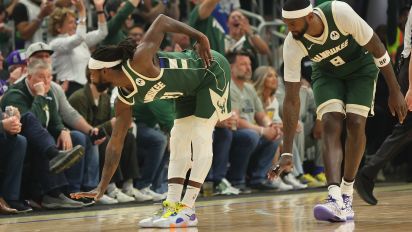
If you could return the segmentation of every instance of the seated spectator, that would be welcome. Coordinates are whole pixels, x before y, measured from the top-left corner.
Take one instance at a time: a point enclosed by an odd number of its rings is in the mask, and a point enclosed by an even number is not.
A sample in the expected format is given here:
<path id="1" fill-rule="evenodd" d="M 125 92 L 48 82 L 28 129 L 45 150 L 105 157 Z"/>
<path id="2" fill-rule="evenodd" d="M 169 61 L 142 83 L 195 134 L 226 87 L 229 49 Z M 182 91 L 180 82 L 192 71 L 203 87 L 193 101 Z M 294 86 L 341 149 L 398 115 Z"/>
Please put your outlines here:
<path id="1" fill-rule="evenodd" d="M 2 149 L 6 148 L 4 155 L 9 154 L 11 155 L 6 157 L 1 156 L 2 161 L 1 164 L 7 164 L 5 168 L 6 178 L 3 184 L 3 196 L 7 204 L 20 211 L 30 211 L 31 209 L 25 203 L 20 201 L 19 195 L 20 195 L 21 174 L 17 173 L 20 169 L 12 163 L 21 162 L 26 161 L 20 156 L 26 154 L 26 147 L 27 143 L 31 155 L 36 157 L 29 157 L 27 160 L 33 160 L 32 166 L 33 172 L 32 180 L 41 180 L 40 183 L 47 191 L 60 193 L 55 185 L 61 181 L 64 186 L 63 176 L 59 173 L 68 168 L 78 161 L 84 153 L 84 149 L 80 146 L 64 151 L 57 150 L 53 137 L 46 131 L 32 113 L 26 113 L 21 116 L 17 108 L 8 106 L 12 109 L 10 114 L 13 115 L 3 120 L 1 124 L 5 132 L 0 133 L 0 141 Z M 67 197 L 63 197 L 58 196 L 54 199 L 46 195 L 43 203 L 45 207 L 81 207 L 81 205 L 71 201 Z M 7 148 L 11 143 L 14 148 L 7 153 Z M 50 172 L 58 173 L 56 176 Z M 9 177 L 9 173 L 14 174 Z M 20 145 L 19 141 L 22 141 Z"/>
<path id="2" fill-rule="evenodd" d="M 1 146 L 0 155 L 0 196 L 2 196 L 4 206 L 0 208 L 9 213 L 14 212 L 6 207 L 17 210 L 16 213 L 32 211 L 32 208 L 20 201 L 20 190 L 23 168 L 24 161 L 26 154 L 27 142 L 26 138 L 18 134 L 21 132 L 20 114 L 13 115 L 13 110 L 7 115 L 0 111 L 0 148 Z"/>
<path id="3" fill-rule="evenodd" d="M 73 146 L 72 136 L 74 139 L 75 144 L 79 142 L 81 136 L 81 132 L 68 131 L 61 122 L 61 119 L 56 109 L 56 100 L 50 91 L 51 73 L 51 69 L 49 64 L 41 60 L 35 60 L 29 64 L 28 70 L 29 74 L 24 80 L 13 86 L 3 98 L 1 103 L 3 107 L 9 105 L 16 106 L 23 113 L 31 111 L 46 129 L 56 138 L 57 146 L 65 150 L 70 150 Z M 56 193 L 54 196 L 61 199 L 66 197 Z M 69 185 L 69 187 L 75 188 L 75 185 Z M 46 199 L 47 200 L 53 201 L 56 199 Z M 72 183 L 77 182 L 76 178 Z M 82 202 L 79 206 L 83 206 Z M 78 191 L 76 188 L 74 191 Z"/>
<path id="4" fill-rule="evenodd" d="M 97 186 L 99 178 L 99 157 L 97 145 L 101 144 L 105 138 L 95 140 L 94 144 L 92 144 L 90 137 L 91 136 L 98 133 L 97 128 L 93 128 L 69 103 L 63 90 L 57 83 L 51 81 L 51 87 L 50 89 L 56 101 L 56 108 L 64 123 L 69 127 L 75 130 L 71 132 L 71 136 L 74 137 L 74 142 L 85 147 L 85 157 L 77 164 L 72 168 L 66 172 L 70 186 L 74 186 L 73 191 L 81 187 L 84 189 L 92 189 Z M 51 59 L 50 57 L 53 52 L 49 45 L 39 42 L 40 43 L 35 43 L 29 46 L 26 53 L 27 60 L 29 64 L 35 60 L 39 59 L 51 64 Z M 89 205 L 90 202 L 83 202 Z"/>
<path id="5" fill-rule="evenodd" d="M 22 76 L 27 75 L 27 64 L 26 60 L 25 51 L 23 50 L 16 50 L 12 52 L 7 56 L 6 61 L 10 75 L 7 81 L 8 81 L 9 86 L 10 85 L 14 84 L 17 80 L 21 78 Z"/>
<path id="6" fill-rule="evenodd" d="M 21 0 L 19 2 L 15 7 L 13 13 L 11 17 L 14 21 L 16 34 L 16 48 L 18 49 L 27 48 L 31 44 L 35 42 L 48 42 L 47 23 L 44 19 L 51 14 L 54 8 L 54 2 L 52 1 Z"/>
<path id="7" fill-rule="evenodd" d="M 120 202 L 129 202 L 135 200 L 140 202 L 154 199 L 150 195 L 144 194 L 137 189 L 133 187 L 133 180 L 137 178 L 139 174 L 138 169 L 138 165 L 136 153 L 136 141 L 134 135 L 130 132 L 126 134 L 125 143 L 121 158 L 120 165 L 117 169 L 112 181 L 107 190 L 107 195 L 104 196 L 100 203 L 104 204 L 108 204 Z M 108 96 L 106 92 L 109 86 L 105 85 L 96 85 L 91 83 L 90 78 L 90 74 L 88 71 L 86 75 L 88 82 L 88 84 L 81 89 L 75 92 L 69 99 L 70 104 L 93 126 L 95 126 L 101 133 L 100 134 L 110 136 L 112 132 L 112 128 L 116 119 L 111 117 L 110 97 Z M 109 140 L 107 140 L 99 145 L 99 149 L 101 168 L 103 167 L 105 151 Z M 122 192 L 116 187 L 116 182 L 123 182 Z"/>
<path id="8" fill-rule="evenodd" d="M 111 45 L 109 44 L 115 45 L 119 44 L 121 41 L 127 38 L 127 31 L 124 31 L 123 28 L 124 24 L 128 18 L 136 8 L 140 1 L 141 0 L 127 0 L 122 4 L 122 0 L 107 0 L 105 8 L 109 15 L 109 19 L 107 23 L 108 32 L 108 36 L 103 40 L 102 44 L 105 45 Z"/>
<path id="9" fill-rule="evenodd" d="M 279 103 L 275 95 L 276 91 L 278 87 L 278 80 L 276 71 L 272 68 L 268 66 L 260 66 L 255 70 L 254 74 L 254 78 L 255 82 L 254 84 L 257 94 L 263 103 L 263 107 L 268 116 L 272 121 L 272 123 L 279 125 L 279 129 L 283 127 L 282 120 L 279 114 Z M 281 178 L 277 178 L 277 180 L 271 181 L 273 185 L 278 187 L 281 190 L 290 190 L 290 185 L 295 189 L 302 189 L 308 186 L 302 183 L 296 178 L 304 174 L 302 164 L 300 157 L 300 153 L 304 152 L 303 135 L 303 126 L 301 122 L 298 127 L 294 142 L 293 149 L 294 154 L 296 154 L 294 161 L 294 168 L 292 172 L 290 171 Z M 301 149 L 297 148 L 300 147 Z"/>
<path id="10" fill-rule="evenodd" d="M 227 24 L 229 31 L 225 38 L 225 53 L 243 50 L 248 51 L 251 55 L 252 66 L 253 70 L 259 65 L 257 61 L 257 53 L 264 55 L 270 55 L 270 50 L 268 44 L 255 32 L 252 29 L 247 18 L 238 10 L 235 10 L 230 13 Z"/>
<path id="11" fill-rule="evenodd" d="M 49 25 L 49 31 L 55 38 L 49 43 L 54 52 L 52 56 L 53 66 L 57 75 L 57 81 L 60 82 L 67 96 L 69 96 L 75 91 L 81 88 L 87 83 L 84 71 L 86 69 L 87 63 L 91 55 L 89 49 L 90 48 L 95 46 L 105 38 L 108 34 L 105 16 L 102 14 L 98 14 L 98 28 L 97 30 L 86 33 L 86 10 L 83 0 L 80 0 L 76 2 L 75 6 L 78 11 L 79 17 L 78 23 L 76 27 L 76 14 L 68 8 L 56 8 L 50 16 Z M 103 11 L 103 5 L 104 1 L 96 0 L 94 2 L 97 11 Z"/>
<path id="12" fill-rule="evenodd" d="M 273 124 L 271 119 L 267 115 L 264 110 L 261 101 L 252 85 L 248 83 L 252 77 L 251 62 L 247 53 L 233 53 L 227 55 L 231 68 L 232 79 L 230 92 L 232 108 L 239 116 L 237 130 L 233 132 L 233 143 L 238 145 L 232 147 L 230 153 L 230 161 L 231 165 L 227 175 L 228 180 L 236 187 L 243 190 L 247 175 L 249 179 L 249 184 L 252 188 L 263 189 L 274 188 L 267 181 L 266 174 L 270 167 L 278 146 L 277 139 L 281 136 L 280 129 L 277 124 Z M 248 139 L 253 141 L 254 146 L 245 147 L 243 143 L 239 143 L 238 139 L 240 134 L 247 134 Z M 247 165 L 238 164 L 243 162 L 248 159 Z"/>

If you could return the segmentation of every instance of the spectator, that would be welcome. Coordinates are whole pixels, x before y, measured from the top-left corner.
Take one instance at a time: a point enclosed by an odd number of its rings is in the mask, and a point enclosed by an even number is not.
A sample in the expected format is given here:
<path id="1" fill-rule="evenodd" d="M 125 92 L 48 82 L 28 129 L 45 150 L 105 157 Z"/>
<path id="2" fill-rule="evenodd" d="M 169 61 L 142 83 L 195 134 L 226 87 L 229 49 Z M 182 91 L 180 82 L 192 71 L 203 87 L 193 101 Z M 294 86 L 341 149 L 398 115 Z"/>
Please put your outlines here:
<path id="1" fill-rule="evenodd" d="M 38 42 L 48 42 L 47 25 L 47 21 L 44 19 L 48 16 L 53 12 L 54 6 L 53 1 L 26 0 L 19 0 L 19 2 L 14 9 L 12 16 L 13 21 L 14 20 L 16 32 L 16 49 L 27 48 L 31 43 Z"/>
<path id="2" fill-rule="evenodd" d="M 225 31 L 223 26 L 219 22 L 214 14 L 219 14 L 218 10 L 215 10 L 220 0 L 197 0 L 195 7 L 190 14 L 189 19 L 189 25 L 193 27 L 203 33 L 208 37 L 210 44 L 211 49 L 215 50 L 223 55 L 225 54 L 225 44 L 224 40 L 225 36 Z"/>
<path id="3" fill-rule="evenodd" d="M 78 130 L 71 135 L 76 137 L 76 142 L 85 147 L 86 153 L 85 157 L 73 168 L 66 172 L 70 184 L 74 183 L 77 190 L 81 185 L 86 189 L 94 188 L 97 184 L 98 181 L 99 163 L 98 149 L 96 145 L 101 144 L 105 138 L 97 139 L 92 145 L 92 143 L 89 137 L 98 134 L 98 129 L 93 127 L 70 105 L 62 88 L 56 82 L 51 82 L 51 91 L 56 101 L 56 108 L 64 123 L 71 128 Z M 29 46 L 25 55 L 28 57 L 28 64 L 39 59 L 51 64 L 51 55 L 53 52 L 49 45 L 39 42 L 40 43 L 35 43 Z M 92 203 L 86 200 L 86 204 Z M 78 133 L 79 131 L 84 133 Z"/>
<path id="4" fill-rule="evenodd" d="M 151 200 L 153 198 L 143 194 L 138 190 L 133 187 L 133 179 L 138 178 L 138 166 L 136 154 L 136 143 L 135 138 L 132 133 L 127 133 L 125 141 L 125 147 L 123 150 L 121 158 L 121 163 L 107 190 L 107 195 L 100 201 L 104 204 L 114 203 L 118 202 L 143 201 Z M 108 86 L 106 85 L 101 85 L 97 86 L 91 83 L 89 77 L 90 74 L 87 72 L 86 76 L 88 80 L 88 84 L 81 89 L 75 92 L 69 99 L 70 104 L 92 125 L 98 128 L 109 136 L 112 134 L 112 126 L 116 119 L 111 117 L 110 98 L 106 93 Z M 108 140 L 99 145 L 100 163 L 103 164 L 105 151 L 106 149 Z M 123 180 L 123 192 L 116 187 L 116 182 L 119 182 Z"/>
<path id="5" fill-rule="evenodd" d="M 4 174 L 0 174 L 0 194 L 3 198 L 5 205 L 20 212 L 27 212 L 32 211 L 32 208 L 20 201 L 19 202 L 20 190 L 23 168 L 24 161 L 26 154 L 27 142 L 26 138 L 18 134 L 21 131 L 20 114 L 12 115 L 7 115 L 0 111 L 0 145 L 1 149 L 0 154 L 0 170 L 4 170 Z"/>
<path id="6" fill-rule="evenodd" d="M 138 45 L 143 37 L 145 32 L 143 27 L 139 25 L 135 25 L 131 27 L 128 32 L 128 37 L 133 39 L 136 43 Z"/>
<path id="7" fill-rule="evenodd" d="M 261 66 L 255 70 L 254 77 L 255 82 L 254 85 L 258 96 L 261 100 L 263 104 L 263 108 L 268 116 L 272 121 L 272 123 L 277 124 L 279 128 L 283 127 L 281 118 L 279 114 L 279 103 L 277 98 L 275 94 L 278 88 L 278 80 L 276 71 L 272 68 L 268 66 Z M 272 184 L 276 186 L 281 190 L 289 190 L 291 187 L 284 185 L 286 184 L 291 186 L 295 189 L 302 189 L 307 187 L 307 185 L 301 183 L 297 178 L 304 174 L 301 160 L 300 156 L 294 160 L 294 168 L 292 172 L 290 172 L 283 176 L 283 183 L 279 180 L 272 182 Z M 294 150 L 295 154 L 302 154 L 304 151 L 304 139 L 303 126 L 301 122 L 297 129 L 297 134 L 295 137 L 294 146 Z"/>
<path id="8" fill-rule="evenodd" d="M 57 139 L 57 147 L 60 147 L 64 150 L 70 150 L 73 145 L 71 136 L 73 136 L 75 144 L 81 143 L 81 133 L 73 131 L 71 132 L 65 128 L 57 111 L 55 102 L 56 100 L 50 90 L 51 74 L 50 64 L 41 60 L 35 60 L 29 64 L 29 75 L 24 80 L 13 86 L 12 90 L 9 91 L 2 100 L 2 106 L 11 105 L 18 107 L 22 113 L 29 111 L 33 112 L 35 116 L 39 119 L 42 125 L 47 128 L 50 133 Z M 53 201 L 57 201 L 56 197 L 63 201 L 67 202 L 71 205 L 73 201 L 64 196 L 61 196 L 59 192 L 54 194 L 54 199 L 47 198 L 43 200 L 53 205 Z M 70 179 L 72 184 L 68 186 L 75 188 L 75 182 L 78 182 L 78 177 Z M 78 206 L 82 207 L 84 203 L 79 203 Z M 61 180 L 61 182 L 65 182 L 65 180 Z M 81 173 L 77 175 L 83 175 Z"/>
<path id="9" fill-rule="evenodd" d="M 107 45 L 111 44 L 116 45 L 126 38 L 127 38 L 127 33 L 123 30 L 123 26 L 130 14 L 134 11 L 138 4 L 139 4 L 140 0 L 126 0 L 123 5 L 121 0 L 109 0 L 106 4 L 106 10 L 108 13 L 110 18 L 107 23 L 108 32 L 108 36 L 103 40 L 102 44 Z"/>
<path id="10" fill-rule="evenodd" d="M 248 83 L 252 75 L 250 58 L 247 53 L 232 53 L 227 56 L 231 66 L 232 76 L 231 89 L 230 89 L 232 109 L 239 115 L 237 130 L 233 132 L 233 142 L 239 146 L 232 146 L 230 153 L 230 160 L 231 166 L 229 169 L 227 177 L 235 187 L 242 189 L 245 183 L 245 175 L 248 174 L 249 180 L 249 184 L 252 188 L 263 189 L 274 188 L 266 180 L 266 172 L 269 168 L 273 159 L 278 146 L 276 140 L 280 135 L 280 129 L 276 124 L 272 124 L 272 120 L 267 116 L 263 108 L 262 103 L 252 85 Z M 254 146 L 245 147 L 240 145 L 238 141 L 239 135 L 245 133 L 249 139 L 253 141 Z M 242 165 L 244 159 L 250 162 L 246 165 Z"/>
<path id="11" fill-rule="evenodd" d="M 49 26 L 49 30 L 52 35 L 57 37 L 50 42 L 51 47 L 54 52 L 52 56 L 53 66 L 57 75 L 57 79 L 61 84 L 68 97 L 75 91 L 83 87 L 87 82 L 84 71 L 86 68 L 88 60 L 91 56 L 89 48 L 96 46 L 100 42 L 108 35 L 106 21 L 104 14 L 98 14 L 98 28 L 97 30 L 86 33 L 86 9 L 82 0 L 76 2 L 75 6 L 79 13 L 78 25 L 76 27 L 76 17 L 75 13 L 67 8 L 56 8 L 50 16 Z M 94 0 L 95 7 L 98 12 L 103 11 L 103 6 L 104 0 Z"/>
<path id="12" fill-rule="evenodd" d="M 7 56 L 6 61 L 8 66 L 8 70 L 10 74 L 10 75 L 7 81 L 8 81 L 9 86 L 13 84 L 24 75 L 24 76 L 27 75 L 27 66 L 25 52 L 24 50 L 16 50 L 12 52 Z"/>
<path id="13" fill-rule="evenodd" d="M 8 14 L 7 10 L 4 5 L 0 4 L 0 52 L 3 54 L 9 54 L 13 47 L 12 41 L 11 41 L 13 30 L 6 24 L 7 22 Z M 18 2 L 17 1 L 13 1 L 10 5 L 14 5 Z"/>
<path id="14" fill-rule="evenodd" d="M 261 38 L 259 34 L 253 31 L 251 27 L 247 18 L 239 11 L 235 10 L 230 13 L 227 24 L 229 31 L 225 38 L 225 51 L 226 53 L 235 51 L 244 50 L 248 51 L 251 55 L 252 66 L 253 70 L 259 65 L 257 62 L 257 53 L 264 55 L 270 55 L 270 50 L 268 44 Z"/>

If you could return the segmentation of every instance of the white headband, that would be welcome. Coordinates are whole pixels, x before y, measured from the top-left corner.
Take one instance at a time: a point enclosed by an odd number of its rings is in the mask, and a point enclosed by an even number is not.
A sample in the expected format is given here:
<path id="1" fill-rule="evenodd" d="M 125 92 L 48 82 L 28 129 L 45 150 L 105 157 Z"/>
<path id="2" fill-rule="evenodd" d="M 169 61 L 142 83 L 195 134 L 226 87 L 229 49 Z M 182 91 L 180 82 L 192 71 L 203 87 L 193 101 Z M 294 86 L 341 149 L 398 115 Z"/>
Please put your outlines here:
<path id="1" fill-rule="evenodd" d="M 88 64 L 88 68 L 93 70 L 107 68 L 111 68 L 121 63 L 122 61 L 120 60 L 108 62 L 96 60 L 97 59 L 90 58 Z"/>
<path id="2" fill-rule="evenodd" d="M 291 11 L 286 11 L 282 9 L 282 17 L 288 19 L 293 19 L 300 18 L 306 16 L 313 11 L 312 5 L 310 4 L 309 6 L 303 9 Z"/>

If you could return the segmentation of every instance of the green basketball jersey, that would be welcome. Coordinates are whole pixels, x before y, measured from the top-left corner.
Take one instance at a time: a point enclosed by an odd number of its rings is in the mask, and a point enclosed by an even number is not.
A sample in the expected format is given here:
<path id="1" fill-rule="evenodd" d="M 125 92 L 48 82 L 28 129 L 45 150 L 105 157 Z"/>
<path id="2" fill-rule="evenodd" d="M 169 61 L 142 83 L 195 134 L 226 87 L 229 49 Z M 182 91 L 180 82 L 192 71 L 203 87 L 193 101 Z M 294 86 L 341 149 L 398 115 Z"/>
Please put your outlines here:
<path id="1" fill-rule="evenodd" d="M 305 36 L 300 39 L 300 40 L 307 51 L 309 57 L 313 62 L 312 68 L 315 72 L 319 71 L 330 76 L 341 78 L 345 77 L 357 70 L 367 65 L 374 64 L 372 55 L 365 49 L 356 42 L 352 35 L 340 31 L 335 22 L 332 9 L 332 2 L 324 2 L 316 8 L 320 14 L 324 16 L 326 20 L 326 25 L 323 26 L 327 37 L 324 43 L 320 44 L 311 40 L 311 39 Z"/>
<path id="2" fill-rule="evenodd" d="M 133 105 L 135 100 L 139 102 L 147 103 L 157 99 L 172 99 L 187 96 L 195 96 L 198 90 L 202 88 L 209 88 L 222 97 L 228 85 L 228 79 L 230 79 L 230 72 L 229 65 L 226 59 L 216 51 L 212 51 L 213 59 L 209 68 L 205 68 L 203 61 L 194 50 L 186 50 L 182 52 L 158 52 L 157 55 L 159 61 L 160 73 L 157 77 L 147 77 L 138 73 L 131 68 L 129 60 L 122 65 L 123 71 L 130 80 L 135 90 L 131 92 L 126 91 L 122 88 L 118 88 L 119 92 L 119 99 L 128 105 Z"/>

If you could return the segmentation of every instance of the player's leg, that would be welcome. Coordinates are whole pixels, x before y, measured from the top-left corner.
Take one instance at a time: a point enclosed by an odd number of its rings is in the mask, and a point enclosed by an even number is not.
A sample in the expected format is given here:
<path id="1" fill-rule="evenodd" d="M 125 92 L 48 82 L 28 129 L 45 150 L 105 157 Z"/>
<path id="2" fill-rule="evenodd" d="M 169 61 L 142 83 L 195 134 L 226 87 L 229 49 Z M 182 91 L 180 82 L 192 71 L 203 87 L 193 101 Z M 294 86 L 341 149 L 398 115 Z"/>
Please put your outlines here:
<path id="1" fill-rule="evenodd" d="M 341 139 L 342 127 L 345 114 L 344 104 L 345 88 L 343 80 L 332 78 L 334 77 L 320 76 L 318 79 L 315 72 L 315 78 L 313 84 L 314 95 L 317 106 L 317 111 L 318 119 L 322 120 L 324 134 L 323 135 L 323 158 L 325 166 L 325 172 L 328 184 L 328 197 L 325 203 L 319 204 L 314 207 L 314 215 L 316 219 L 326 221 L 345 221 L 346 219 L 342 212 L 343 204 L 343 200 L 341 195 L 340 184 L 341 179 L 340 174 L 341 165 L 343 154 Z"/>
<path id="2" fill-rule="evenodd" d="M 156 224 L 155 221 L 163 218 L 167 218 L 174 213 L 176 208 L 181 200 L 181 197 L 183 189 L 183 185 L 185 181 L 187 172 L 191 168 L 192 162 L 192 157 L 191 146 L 193 134 L 194 118 L 193 114 L 195 109 L 195 97 L 189 97 L 185 98 L 176 99 L 176 118 L 174 122 L 174 125 L 171 131 L 170 144 L 170 158 L 168 172 L 168 188 L 167 199 L 162 203 L 162 207 L 160 210 L 156 211 L 154 215 L 139 222 L 139 226 L 144 227 L 156 227 L 165 226 L 165 223 Z"/>
<path id="3" fill-rule="evenodd" d="M 354 180 L 365 149 L 366 141 L 365 128 L 366 120 L 370 111 L 373 112 L 373 102 L 375 90 L 377 74 L 376 66 L 375 68 L 374 65 L 370 67 L 366 67 L 355 74 L 346 82 L 347 90 L 347 104 L 346 106 L 347 118 L 346 122 L 347 136 L 345 148 L 345 157 L 344 174 L 341 185 L 341 189 L 345 206 L 345 210 L 347 215 L 347 219 L 350 220 L 354 218 L 354 213 L 352 209 L 353 189 Z"/>

